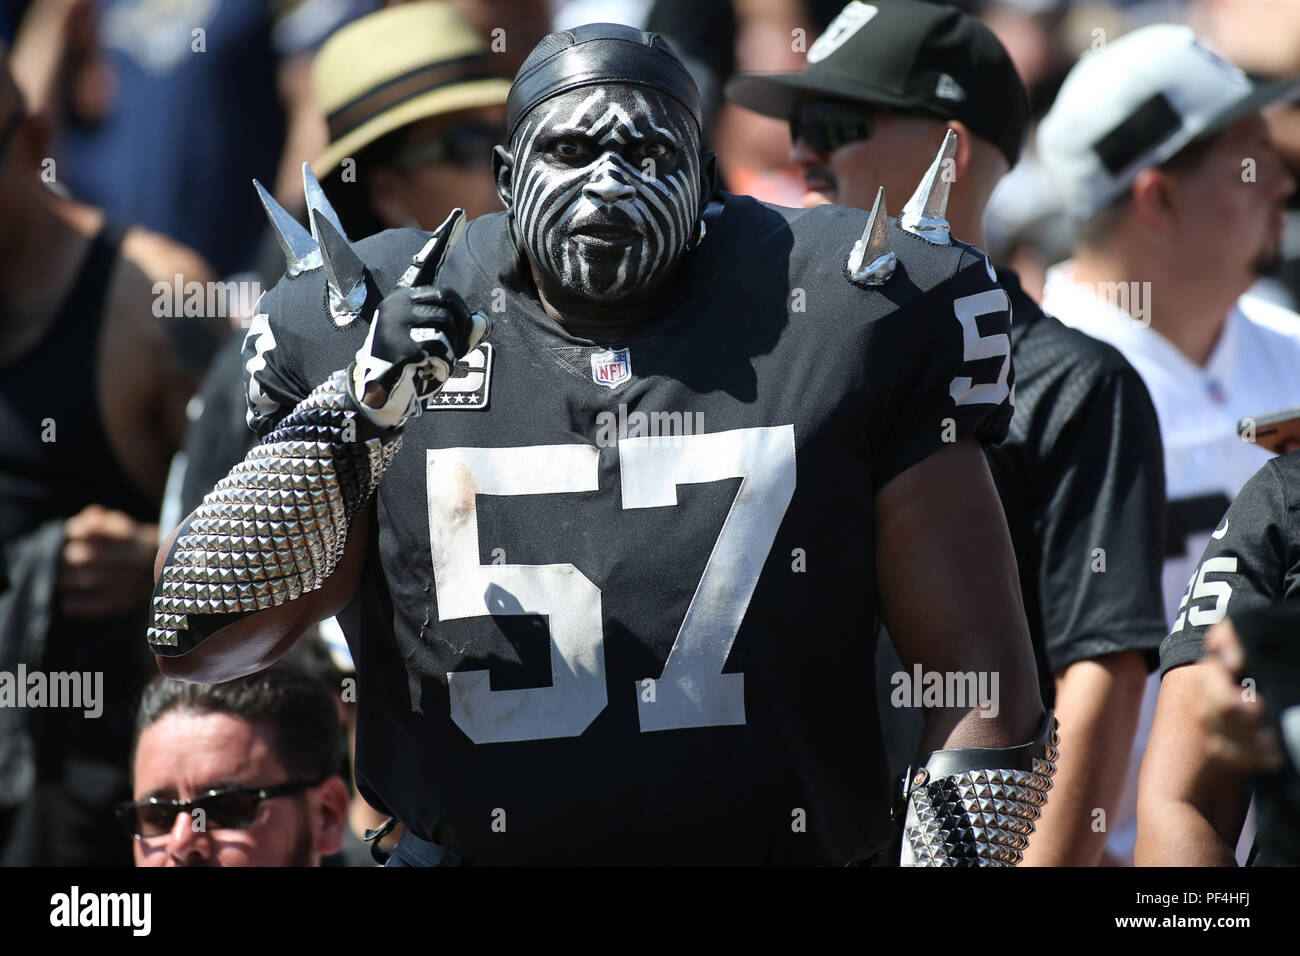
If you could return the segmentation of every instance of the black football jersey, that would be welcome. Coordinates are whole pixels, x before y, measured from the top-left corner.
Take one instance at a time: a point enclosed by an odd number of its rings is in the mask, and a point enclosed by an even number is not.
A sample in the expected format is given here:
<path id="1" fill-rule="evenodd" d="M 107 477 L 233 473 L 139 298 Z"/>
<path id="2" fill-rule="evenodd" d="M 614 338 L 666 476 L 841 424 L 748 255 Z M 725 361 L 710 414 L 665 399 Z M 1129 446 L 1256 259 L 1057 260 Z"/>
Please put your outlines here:
<path id="1" fill-rule="evenodd" d="M 493 332 L 405 429 L 404 444 L 376 494 L 378 526 L 357 623 L 345 623 L 358 671 L 357 772 L 362 784 L 421 838 L 444 844 L 469 863 L 848 863 L 888 843 L 890 790 L 874 703 L 874 493 L 892 478 L 961 435 L 1000 441 L 1011 417 L 1008 302 L 982 252 L 961 244 L 935 247 L 889 223 L 898 271 L 880 290 L 848 281 L 845 262 L 868 217 L 840 206 L 791 211 L 728 195 L 703 244 L 685 257 L 653 320 L 619 342 L 598 343 L 570 335 L 545 314 L 514 247 L 505 213 L 473 221 L 437 279 L 493 318 Z M 364 323 L 334 329 L 318 269 L 269 291 L 245 345 L 251 415 L 263 434 L 316 384 L 349 361 L 366 334 Z M 383 289 L 390 288 L 427 236 L 399 230 L 357 244 Z"/>
<path id="2" fill-rule="evenodd" d="M 1204 656 L 1204 640 L 1210 628 L 1224 618 L 1245 609 L 1293 600 L 1300 592 L 1300 451 L 1269 460 L 1243 487 L 1224 514 L 1186 588 L 1170 633 L 1160 647 L 1161 675 L 1175 667 L 1197 662 Z"/>

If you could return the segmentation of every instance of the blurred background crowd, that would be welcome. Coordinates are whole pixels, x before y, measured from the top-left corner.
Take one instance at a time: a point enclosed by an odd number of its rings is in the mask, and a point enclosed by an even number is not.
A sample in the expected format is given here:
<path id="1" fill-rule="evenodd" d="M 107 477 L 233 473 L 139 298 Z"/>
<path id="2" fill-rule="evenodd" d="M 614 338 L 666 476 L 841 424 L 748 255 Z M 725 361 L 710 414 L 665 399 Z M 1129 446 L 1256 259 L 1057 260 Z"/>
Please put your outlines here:
<path id="1" fill-rule="evenodd" d="M 104 672 L 104 716 L 87 721 L 79 710 L 0 707 L 0 863 L 7 865 L 130 865 L 135 834 L 136 861 L 367 865 L 362 835 L 385 818 L 357 797 L 349 775 L 350 659 L 336 625 L 325 625 L 271 672 L 216 691 L 158 680 L 143 638 L 157 544 L 249 447 L 239 349 L 258 294 L 279 279 L 286 259 L 266 216 L 282 207 L 305 223 L 303 164 L 308 162 L 352 239 L 398 225 L 434 229 L 456 205 L 473 217 L 501 208 L 491 176 L 491 147 L 500 141 L 508 82 L 534 43 L 551 30 L 594 20 L 626 23 L 664 33 L 689 66 L 704 95 L 707 145 L 717 152 L 723 188 L 786 206 L 850 200 L 826 153 L 839 144 L 792 141 L 791 122 L 743 108 L 723 93 L 736 73 L 805 70 L 810 49 L 845 6 L 841 0 L 460 0 L 385 5 L 372 0 L 4 0 L 0 10 L 0 523 L 0 671 Z M 1036 152 L 1034 132 L 1080 57 L 1151 23 L 1185 23 L 1259 83 L 1300 75 L 1300 3 L 1295 0 L 966 0 L 950 4 L 980 19 L 1004 47 L 1028 95 L 1027 138 L 988 198 L 978 236 L 996 267 L 1014 269 L 1027 296 L 1042 301 L 1051 266 L 1075 255 L 1081 234 Z M 308 797 L 292 802 L 247 787 L 207 806 L 211 824 L 245 832 L 253 820 L 275 838 L 212 845 L 204 833 L 171 826 L 176 811 L 111 818 L 121 800 L 168 791 L 179 763 L 206 760 L 193 773 L 214 781 L 247 780 L 254 764 Z M 1300 209 L 1289 199 L 1276 249 L 1247 292 L 1298 344 L 1300 292 Z M 1265 114 L 1257 176 L 1283 200 L 1300 172 L 1300 110 L 1283 99 Z M 1201 509 L 1211 516 L 1163 597 L 1171 618 L 1210 531 L 1255 465 Z M 1218 269 L 1225 258 L 1208 235 L 1176 264 L 1190 277 Z M 1133 818 L 1138 757 L 1120 758 L 1129 782 L 1113 815 Z M 1300 404 L 1300 373 L 1284 395 L 1258 413 Z M 1107 849 L 1108 862 L 1132 862 L 1132 835 Z M 1137 753 L 1155 705 L 1149 690 Z M 894 215 L 907 196 L 890 193 Z"/>

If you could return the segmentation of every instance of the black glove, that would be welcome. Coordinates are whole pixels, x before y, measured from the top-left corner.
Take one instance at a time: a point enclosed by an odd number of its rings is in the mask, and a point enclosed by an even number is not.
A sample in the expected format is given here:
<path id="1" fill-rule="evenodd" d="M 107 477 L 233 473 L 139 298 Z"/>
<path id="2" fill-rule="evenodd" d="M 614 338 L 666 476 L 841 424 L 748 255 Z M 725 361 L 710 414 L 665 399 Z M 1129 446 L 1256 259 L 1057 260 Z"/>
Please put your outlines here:
<path id="1" fill-rule="evenodd" d="M 352 383 L 358 397 L 363 399 L 370 388 L 377 385 L 387 392 L 385 402 L 377 408 L 360 401 L 363 412 L 380 427 L 394 428 L 422 412 L 424 399 L 438 391 L 450 375 L 457 361 L 478 345 L 486 335 L 490 325 L 487 314 L 479 310 L 470 311 L 456 291 L 428 286 L 397 289 L 382 300 L 372 321 L 369 336 L 357 353 Z"/>

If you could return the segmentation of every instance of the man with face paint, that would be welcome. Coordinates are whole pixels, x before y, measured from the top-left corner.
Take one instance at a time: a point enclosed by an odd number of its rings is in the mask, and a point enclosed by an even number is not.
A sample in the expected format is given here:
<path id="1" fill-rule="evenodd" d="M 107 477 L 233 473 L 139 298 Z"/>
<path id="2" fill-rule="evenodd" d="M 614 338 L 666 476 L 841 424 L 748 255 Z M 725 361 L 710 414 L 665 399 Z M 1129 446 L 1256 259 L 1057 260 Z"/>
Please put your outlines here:
<path id="1" fill-rule="evenodd" d="M 507 211 L 464 224 L 456 212 L 433 234 L 398 229 L 350 244 L 306 171 L 312 234 L 270 205 L 286 254 L 286 278 L 262 299 L 245 345 L 250 421 L 264 441 L 213 490 L 161 551 L 149 642 L 165 674 L 216 682 L 266 667 L 315 619 L 338 613 L 358 668 L 357 780 L 365 795 L 405 825 L 393 863 L 849 863 L 883 852 L 901 833 L 904 864 L 1017 863 L 1046 796 L 1056 759 L 1054 721 L 1042 711 L 1007 529 L 979 444 L 1003 438 L 1012 409 L 1008 303 L 982 253 L 948 236 L 941 153 L 899 220 L 844 208 L 782 209 L 714 190 L 713 156 L 699 151 L 699 93 L 678 59 L 657 35 L 601 23 L 547 36 L 523 63 L 508 100 L 508 143 L 495 151 L 496 182 Z M 933 701 L 917 763 L 891 801 L 874 702 L 873 636 L 878 614 L 919 672 L 996 674 L 996 699 Z"/>
<path id="2" fill-rule="evenodd" d="M 700 165 L 698 134 L 688 114 L 656 91 L 604 86 L 561 93 L 533 112 L 515 133 L 520 169 L 517 227 L 540 291 L 557 319 L 569 311 L 586 312 L 606 333 L 615 314 L 621 314 L 626 328 L 653 307 L 653 297 L 676 264 L 699 221 Z M 514 161 L 504 149 L 499 149 L 497 171 L 503 199 L 514 207 Z"/>

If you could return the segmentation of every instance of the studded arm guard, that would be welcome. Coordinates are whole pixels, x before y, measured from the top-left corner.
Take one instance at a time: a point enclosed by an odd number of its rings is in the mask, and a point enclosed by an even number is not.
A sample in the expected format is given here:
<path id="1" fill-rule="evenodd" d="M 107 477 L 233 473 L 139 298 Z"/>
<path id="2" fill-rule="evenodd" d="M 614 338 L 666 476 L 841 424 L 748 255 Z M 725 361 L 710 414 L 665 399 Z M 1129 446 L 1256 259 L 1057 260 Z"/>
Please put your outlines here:
<path id="1" fill-rule="evenodd" d="M 311 393 L 207 495 L 179 534 L 155 588 L 147 639 L 154 653 L 166 656 L 182 655 L 242 615 L 276 607 L 321 587 L 342 557 L 351 528 L 401 444 L 401 428 L 381 429 L 363 416 L 349 384 L 350 372 L 340 369 Z"/>
<path id="2" fill-rule="evenodd" d="M 903 778 L 900 795 L 906 809 L 900 865 L 934 867 L 977 866 L 1013 866 L 1019 863 L 1047 799 L 1058 756 L 1057 722 L 1049 710 L 1037 739 L 1018 747 L 997 749 L 968 748 L 933 752 L 920 769 L 910 768 Z"/>

